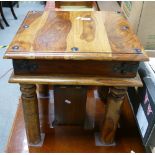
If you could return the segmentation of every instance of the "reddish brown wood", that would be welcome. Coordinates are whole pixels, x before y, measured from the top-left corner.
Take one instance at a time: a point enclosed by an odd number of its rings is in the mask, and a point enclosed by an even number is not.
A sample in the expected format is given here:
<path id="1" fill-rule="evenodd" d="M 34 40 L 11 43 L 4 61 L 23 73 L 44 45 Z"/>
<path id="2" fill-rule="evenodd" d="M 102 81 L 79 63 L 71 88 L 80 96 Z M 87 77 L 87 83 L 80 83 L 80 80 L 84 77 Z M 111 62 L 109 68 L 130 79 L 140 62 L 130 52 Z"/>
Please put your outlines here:
<path id="1" fill-rule="evenodd" d="M 135 120 L 129 102 L 127 98 L 125 98 L 125 101 L 122 107 L 122 116 L 120 123 L 120 127 L 118 130 L 116 137 L 117 142 L 115 147 L 111 146 L 105 147 L 99 147 L 95 146 L 94 137 L 94 132 L 98 131 L 99 124 L 102 124 L 104 114 L 105 110 L 104 104 L 98 99 L 96 99 L 96 125 L 95 130 L 84 130 L 83 127 L 67 126 L 59 126 L 53 129 L 51 128 L 44 128 L 46 133 L 45 142 L 42 147 L 30 147 L 28 148 L 25 131 L 24 124 L 21 101 L 16 114 L 16 115 L 8 143 L 5 152 L 23 153 L 25 152 L 38 153 L 42 152 L 46 153 L 51 152 L 78 152 L 85 153 L 83 152 L 96 153 L 117 153 L 124 152 L 129 153 L 133 151 L 137 153 L 144 152 L 144 147 L 140 139 L 137 128 Z M 39 100 L 39 104 L 47 110 L 47 99 L 43 98 Z M 89 102 L 95 102 L 91 98 L 92 91 L 89 97 Z M 43 120 L 43 116 L 40 122 L 47 120 L 45 116 Z"/>
<path id="2" fill-rule="evenodd" d="M 149 59 L 144 51 L 142 46 L 137 37 L 134 33 L 128 22 L 122 15 L 115 12 L 91 11 L 77 11 L 69 12 L 63 11 L 35 12 L 29 12 L 20 28 L 19 29 L 14 39 L 10 45 L 5 55 L 5 58 L 18 59 L 42 59 L 70 60 L 104 60 L 109 61 L 113 60 L 120 61 L 144 61 Z M 77 49 L 76 51 L 72 50 L 75 46 Z M 76 30 L 79 33 L 75 33 Z"/>
<path id="3" fill-rule="evenodd" d="M 84 2 L 80 1 L 56 1 L 55 4 L 56 8 L 61 8 L 61 6 L 85 6 L 90 8 L 93 7 L 93 2 L 91 1 L 82 1 Z"/>
<path id="4" fill-rule="evenodd" d="M 31 85 L 21 84 L 21 88 L 22 97 L 21 95 L 22 101 L 23 109 L 25 124 L 26 131 L 28 142 L 30 145 L 34 145 L 40 143 L 41 141 L 40 125 L 39 121 L 38 104 L 36 93 L 36 87 L 35 85 Z"/>
<path id="5" fill-rule="evenodd" d="M 75 76 L 82 75 L 90 75 L 110 77 L 135 77 L 138 67 L 139 62 L 142 61 L 148 60 L 148 58 L 144 51 L 142 46 L 137 37 L 132 30 L 127 20 L 125 19 L 119 14 L 113 12 L 93 11 L 57 11 L 33 12 L 29 12 L 11 44 L 10 45 L 4 57 L 13 59 L 14 73 L 17 75 L 36 75 L 71 74 L 75 74 Z"/>
<path id="6" fill-rule="evenodd" d="M 41 85 L 37 85 L 38 91 L 41 95 L 46 96 L 50 95 L 49 94 L 49 86 L 47 85 L 43 85 L 39 84 Z"/>
<path id="7" fill-rule="evenodd" d="M 115 86 L 129 86 L 142 85 L 141 81 L 137 77 L 133 78 L 136 74 L 138 67 L 138 65 L 132 73 L 128 69 L 134 68 L 129 62 L 138 64 L 139 62 L 148 60 L 148 58 L 144 51 L 142 46 L 137 37 L 133 32 L 127 20 L 121 15 L 114 12 L 82 11 L 84 12 L 76 11 L 52 11 L 36 12 L 32 11 L 29 12 L 5 54 L 5 58 L 9 58 L 13 59 L 15 74 L 10 78 L 10 82 L 33 84 L 83 85 Z M 105 121 L 101 132 L 103 141 L 107 143 L 112 143 L 114 138 L 115 133 L 119 118 L 119 112 L 124 95 L 124 88 L 122 95 L 122 89 L 116 88 L 117 89 L 111 88 L 110 94 L 109 94 Z M 28 138 L 32 135 L 32 143 L 38 142 L 40 139 L 39 123 L 36 104 L 36 97 L 34 89 L 30 90 L 30 88 L 23 84 L 23 95 L 28 94 L 28 97 L 22 97 L 23 101 L 25 119 Z M 26 112 L 34 109 L 32 119 L 28 118 Z M 119 63 L 122 69 L 115 67 L 115 62 Z M 27 107 L 28 103 L 31 103 L 32 108 Z M 52 147 L 53 141 L 49 140 L 49 143 Z M 21 64 L 16 64 L 14 63 L 21 60 Z M 80 133 L 77 138 L 76 143 L 79 139 Z M 47 148 L 47 152 L 49 152 L 51 148 Z M 114 77 L 122 77 L 120 78 L 112 78 Z M 71 143 L 75 143 L 72 139 Z M 34 131 L 32 129 L 34 125 Z M 59 149 L 61 150 L 61 145 Z"/>
<path id="8" fill-rule="evenodd" d="M 53 61 L 47 60 L 13 60 L 14 71 L 15 75 L 41 75 L 64 74 L 75 74 L 76 76 L 87 75 L 92 75 L 108 77 L 135 77 L 136 75 L 139 64 L 138 62 L 134 62 L 130 61 L 128 62 L 114 61 L 82 61 L 74 60 L 76 61 L 70 60 L 71 61 L 59 60 L 51 60 Z"/>
<path id="9" fill-rule="evenodd" d="M 128 86 L 133 87 L 137 86 L 138 87 L 142 87 L 143 85 L 138 74 L 137 75 L 135 78 L 116 78 L 97 76 L 84 76 L 66 75 L 60 75 L 62 74 L 54 75 L 47 75 L 43 76 L 43 75 L 34 76 L 16 75 L 14 75 L 13 72 L 9 80 L 10 83 L 14 83 L 35 84 L 40 84 L 57 85 L 80 85 L 97 86 Z"/>
<path id="10" fill-rule="evenodd" d="M 104 143 L 109 144 L 113 143 L 114 142 L 115 134 L 116 131 L 118 126 L 121 110 L 121 107 L 124 100 L 124 98 L 126 94 L 126 88 L 124 87 L 111 87 L 110 89 L 110 93 L 108 95 L 106 108 L 105 119 L 103 123 L 103 125 L 101 129 L 101 139 Z"/>
<path id="11" fill-rule="evenodd" d="M 103 87 L 98 87 L 97 91 L 98 89 L 98 94 L 101 100 L 106 102 L 109 91 L 109 87 L 105 86 L 101 86 Z"/>
<path id="12" fill-rule="evenodd" d="M 54 92 L 55 110 L 55 124 L 58 125 L 80 125 L 84 126 L 85 119 L 86 115 L 86 107 L 87 91 L 87 87 L 85 86 L 54 86 Z"/>

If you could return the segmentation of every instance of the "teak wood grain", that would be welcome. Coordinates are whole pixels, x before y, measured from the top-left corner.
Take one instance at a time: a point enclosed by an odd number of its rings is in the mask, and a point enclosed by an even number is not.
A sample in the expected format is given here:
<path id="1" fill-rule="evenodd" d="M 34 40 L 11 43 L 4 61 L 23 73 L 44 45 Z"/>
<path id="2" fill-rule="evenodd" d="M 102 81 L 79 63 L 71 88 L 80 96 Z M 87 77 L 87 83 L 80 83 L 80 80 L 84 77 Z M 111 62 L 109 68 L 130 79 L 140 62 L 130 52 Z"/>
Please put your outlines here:
<path id="1" fill-rule="evenodd" d="M 64 60 L 34 60 L 19 60 L 15 59 L 17 60 L 13 60 L 14 74 L 17 75 L 45 75 L 62 74 L 69 75 L 74 74 L 78 76 L 82 76 L 80 75 L 86 76 L 91 75 L 89 76 L 94 76 L 115 77 L 135 77 L 136 75 L 139 64 L 138 62 L 134 62 L 130 61 L 126 62 L 119 61 L 121 62 L 115 61 L 95 61 L 87 60 L 83 61 L 77 60 L 76 61 L 72 60 L 68 61 Z"/>
<path id="2" fill-rule="evenodd" d="M 32 11 L 29 12 L 8 49 L 4 57 L 7 58 L 13 59 L 14 74 L 10 78 L 9 82 L 18 83 L 24 86 L 33 84 L 70 85 L 83 85 L 106 86 L 116 86 L 120 87 L 125 86 L 125 87 L 129 86 L 133 87 L 138 86 L 142 86 L 142 83 L 137 73 L 139 62 L 148 60 L 148 58 L 144 51 L 142 46 L 138 39 L 132 30 L 126 19 L 118 13 L 114 12 L 90 11 L 52 11 L 36 12 Z M 113 134 L 108 140 L 106 135 L 102 134 L 103 141 L 108 143 L 113 141 L 115 132 L 115 126 L 116 128 L 119 117 L 114 120 Z M 101 131 L 105 131 L 109 132 L 106 127 L 109 127 L 105 120 L 105 128 Z M 33 127 L 33 122 L 28 121 Z M 117 107 L 115 113 L 117 113 L 119 106 Z M 121 102 L 116 102 L 116 104 L 122 103 L 122 99 Z M 27 93 L 32 93 L 29 89 Z M 109 103 L 114 103 L 111 99 Z M 108 110 L 107 116 L 109 116 L 109 112 Z M 36 122 L 34 126 L 38 126 Z M 25 91 L 21 92 L 25 94 Z"/>
<path id="3" fill-rule="evenodd" d="M 39 116 L 38 107 L 38 103 L 36 91 L 36 86 L 34 85 L 26 85 L 22 84 L 24 85 L 20 85 L 20 89 L 22 93 L 21 97 L 22 101 L 23 110 L 25 123 L 27 137 L 29 144 L 38 144 L 41 140 L 40 127 Z"/>
<path id="4" fill-rule="evenodd" d="M 24 121 L 22 109 L 22 101 L 19 102 L 17 111 L 10 135 L 6 148 L 5 152 L 9 153 L 29 153 L 27 152 L 36 153 L 47 153 L 58 152 L 62 153 L 62 152 L 66 153 L 68 152 L 73 153 L 71 152 L 80 153 L 109 153 L 116 153 L 124 152 L 128 153 L 132 151 L 132 150 L 137 153 L 145 152 L 144 147 L 140 138 L 134 116 L 131 108 L 130 101 L 126 97 L 122 107 L 121 117 L 120 123 L 120 127 L 117 132 L 116 140 L 117 144 L 115 147 L 111 146 L 95 146 L 94 132 L 98 132 L 99 127 L 102 123 L 104 117 L 105 111 L 105 104 L 98 98 L 94 98 L 93 91 L 89 91 L 89 97 L 88 95 L 89 100 L 87 104 L 91 109 L 91 104 L 95 103 L 96 107 L 95 120 L 95 129 L 90 130 L 86 130 L 82 127 L 74 126 L 57 126 L 54 128 L 50 128 L 48 122 L 48 112 L 49 110 L 48 103 L 49 105 L 48 98 L 39 98 L 39 103 L 40 111 L 39 111 L 41 126 L 42 130 L 46 133 L 45 142 L 42 147 L 28 147 L 25 130 L 24 125 Z M 93 115 L 92 113 L 89 114 Z"/>
<path id="5" fill-rule="evenodd" d="M 125 87 L 111 87 L 110 90 L 109 94 L 107 96 L 106 108 L 105 113 L 105 119 L 104 119 L 101 131 L 101 139 L 104 143 L 109 144 L 113 143 L 114 141 L 115 136 L 116 132 L 119 122 L 121 111 L 122 104 L 123 104 L 126 93 L 127 88 Z"/>
<path id="6" fill-rule="evenodd" d="M 61 8 L 61 6 L 85 6 L 90 8 L 93 7 L 93 1 L 82 1 L 84 2 L 80 1 L 55 1 L 55 7 L 57 8 Z"/>
<path id="7" fill-rule="evenodd" d="M 4 58 L 19 59 L 45 59 L 54 60 L 52 59 L 61 60 L 104 60 L 109 61 L 113 60 L 120 61 L 141 61 L 148 60 L 148 58 L 143 49 L 143 48 L 135 34 L 133 32 L 127 21 L 124 17 L 119 14 L 114 12 L 92 11 L 72 11 L 68 12 L 64 11 L 52 11 L 36 12 L 30 11 L 27 15 L 24 21 L 18 31 L 15 37 L 6 52 Z"/>
<path id="8" fill-rule="evenodd" d="M 137 86 L 138 87 L 142 87 L 143 85 L 138 74 L 137 75 L 135 78 L 117 78 L 93 76 L 84 76 L 78 77 L 74 75 L 64 76 L 66 75 L 58 75 L 48 76 L 50 75 L 44 76 L 39 75 L 37 76 L 30 76 L 14 75 L 14 73 L 13 72 L 9 80 L 10 83 L 14 83 L 29 84 L 41 84 L 58 85 L 86 85 L 103 86 L 126 86 L 133 87 Z"/>
<path id="9" fill-rule="evenodd" d="M 87 91 L 87 87 L 85 86 L 55 86 L 53 87 L 54 93 L 54 113 L 55 117 L 54 122 L 55 125 L 81 125 L 83 126 L 85 122 L 86 113 L 86 109 Z"/>

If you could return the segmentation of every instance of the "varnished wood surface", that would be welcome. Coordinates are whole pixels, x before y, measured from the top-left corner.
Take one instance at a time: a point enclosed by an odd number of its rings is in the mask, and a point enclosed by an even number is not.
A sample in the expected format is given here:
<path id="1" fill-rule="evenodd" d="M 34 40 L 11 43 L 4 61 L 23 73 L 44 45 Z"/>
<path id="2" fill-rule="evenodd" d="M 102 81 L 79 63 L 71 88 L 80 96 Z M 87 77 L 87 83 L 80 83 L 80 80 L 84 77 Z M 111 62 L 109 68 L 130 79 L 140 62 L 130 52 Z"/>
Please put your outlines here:
<path id="1" fill-rule="evenodd" d="M 111 50 L 102 18 L 102 13 L 100 12 L 85 11 L 83 12 L 76 11 L 70 12 L 60 11 L 54 12 L 44 12 L 37 18 L 31 17 L 31 14 L 34 16 L 31 12 L 28 14 L 26 20 L 29 20 L 29 18 L 33 18 L 33 22 L 29 23 L 29 28 L 24 30 L 23 25 L 20 29 L 20 31 L 15 37 L 9 49 L 12 52 L 12 46 L 19 45 L 18 51 L 23 52 L 37 52 L 41 51 L 46 52 L 72 52 L 72 48 L 77 47 L 78 49 L 78 53 L 83 52 L 107 52 L 111 55 Z M 26 21 L 23 23 L 26 24 Z M 100 46 L 96 45 L 99 44 Z"/>
<path id="2" fill-rule="evenodd" d="M 105 111 L 105 117 L 101 130 L 101 139 L 104 143 L 109 144 L 110 144 L 114 143 L 116 131 L 118 126 L 121 112 L 121 108 L 124 101 L 125 95 L 126 97 L 126 92 L 127 88 L 125 87 L 111 87 L 110 90 L 109 94 L 107 95 L 107 99 Z"/>
<path id="3" fill-rule="evenodd" d="M 139 63 L 137 62 L 127 61 L 129 62 L 115 61 L 110 62 L 108 61 L 97 61 L 87 60 L 83 61 L 77 60 L 76 61 L 72 60 L 69 61 L 63 60 L 23 60 L 15 59 L 17 60 L 13 60 L 13 64 L 14 72 L 15 75 L 47 75 L 64 74 L 68 76 L 72 74 L 76 76 L 95 76 L 114 77 L 124 77 L 128 78 L 135 77 L 138 69 Z"/>
<path id="4" fill-rule="evenodd" d="M 23 109 L 25 124 L 26 131 L 28 142 L 30 145 L 34 145 L 39 143 L 41 142 L 40 125 L 39 120 L 38 103 L 36 91 L 36 85 L 26 85 L 22 84 L 21 83 L 20 88 L 22 94 L 21 96 Z"/>
<path id="5" fill-rule="evenodd" d="M 134 34 L 127 21 L 123 16 L 114 12 L 92 11 L 72 11 L 68 12 L 62 11 L 58 11 L 33 12 L 29 12 L 8 49 L 4 57 L 4 58 L 21 59 L 49 59 L 82 60 L 109 60 L 139 61 L 148 60 L 148 58 L 143 49 L 143 48 L 135 34 Z M 134 50 L 138 49 L 139 51 Z"/>
<path id="6" fill-rule="evenodd" d="M 86 112 L 86 107 L 87 91 L 87 87 L 85 86 L 67 86 L 69 87 L 63 86 L 55 86 L 53 87 L 54 91 L 54 99 L 55 105 L 54 103 L 55 109 L 55 124 L 62 125 L 84 125 L 86 115 L 85 110 Z"/>
<path id="7" fill-rule="evenodd" d="M 48 96 L 49 92 L 49 86 L 47 85 L 37 85 L 37 90 L 38 88 L 39 93 L 45 96 Z"/>
<path id="8" fill-rule="evenodd" d="M 130 153 L 131 151 L 138 152 L 144 152 L 144 148 L 140 139 L 140 135 L 138 133 L 136 124 L 128 99 L 126 98 L 122 108 L 120 127 L 117 132 L 117 136 L 116 141 L 117 145 L 115 147 L 111 146 L 105 147 L 101 147 L 95 146 L 95 142 L 94 133 L 98 132 L 100 124 L 102 124 L 104 114 L 105 110 L 104 104 L 96 97 L 96 113 L 95 117 L 96 123 L 94 130 L 84 130 L 83 127 L 73 126 L 58 126 L 54 129 L 48 127 L 47 117 L 49 116 L 40 117 L 42 122 L 46 120 L 43 127 L 46 132 L 45 142 L 42 147 L 29 147 L 28 149 L 24 125 L 23 116 L 21 102 L 20 103 L 16 115 L 13 127 L 10 136 L 7 147 L 5 152 L 14 152 L 19 153 L 28 152 L 37 153 L 42 152 L 46 153 L 51 152 L 92 152 L 96 153 L 100 152 L 106 153 L 125 152 Z M 40 98 L 39 104 L 42 104 L 42 109 L 48 109 L 47 107 L 48 98 Z M 91 98 L 91 93 L 89 93 L 89 98 Z M 44 127 L 46 123 L 46 128 Z M 92 102 L 93 100 L 89 100 Z"/>
<path id="9" fill-rule="evenodd" d="M 93 1 L 86 1 L 88 2 L 84 1 L 83 2 L 81 1 L 56 1 L 55 4 L 56 8 L 61 8 L 61 6 L 85 6 L 89 8 L 93 7 Z"/>
<path id="10" fill-rule="evenodd" d="M 14 83 L 37 84 L 42 84 L 59 85 L 87 85 L 104 86 L 127 86 L 136 87 L 134 86 L 142 87 L 143 85 L 138 74 L 137 75 L 135 78 L 118 78 L 104 77 L 86 76 L 82 76 L 68 75 L 70 76 L 64 75 L 42 76 L 28 76 L 14 75 L 14 73 L 13 72 L 9 80 L 10 83 Z"/>

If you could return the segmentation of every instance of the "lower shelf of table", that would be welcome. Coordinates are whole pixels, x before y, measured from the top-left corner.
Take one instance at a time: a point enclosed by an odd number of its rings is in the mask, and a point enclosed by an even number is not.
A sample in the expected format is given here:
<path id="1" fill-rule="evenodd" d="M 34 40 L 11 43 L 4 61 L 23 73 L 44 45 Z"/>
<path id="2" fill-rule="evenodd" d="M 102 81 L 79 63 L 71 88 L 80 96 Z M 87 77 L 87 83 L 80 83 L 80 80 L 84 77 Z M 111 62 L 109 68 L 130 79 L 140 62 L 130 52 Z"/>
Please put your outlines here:
<path id="1" fill-rule="evenodd" d="M 118 128 L 116 136 L 116 146 L 95 146 L 95 133 L 99 131 L 99 127 L 103 117 L 104 113 L 104 106 L 103 102 L 101 102 L 99 98 L 94 97 L 93 90 L 88 91 L 88 97 L 87 104 L 91 106 L 94 101 L 96 102 L 95 124 L 95 128 L 90 130 L 86 130 L 81 126 L 57 126 L 54 128 L 49 128 L 48 123 L 43 120 L 43 116 L 40 116 L 42 124 L 42 129 L 45 134 L 45 139 L 44 143 L 42 147 L 28 147 L 24 125 L 23 115 L 22 111 L 21 100 L 19 103 L 11 134 L 7 145 L 6 152 L 16 152 L 20 153 L 25 152 L 34 152 L 32 153 L 41 152 L 81 152 L 92 152 L 96 153 L 101 152 L 107 153 L 109 152 L 113 153 L 118 152 L 132 152 L 130 151 L 139 152 L 143 152 L 145 151 L 141 141 L 140 136 L 138 132 L 134 118 L 128 99 L 126 98 L 122 108 L 122 112 L 120 122 L 120 128 Z M 45 96 L 45 98 L 39 98 L 39 107 L 46 106 L 48 100 Z M 48 119 L 45 115 L 44 119 Z"/>

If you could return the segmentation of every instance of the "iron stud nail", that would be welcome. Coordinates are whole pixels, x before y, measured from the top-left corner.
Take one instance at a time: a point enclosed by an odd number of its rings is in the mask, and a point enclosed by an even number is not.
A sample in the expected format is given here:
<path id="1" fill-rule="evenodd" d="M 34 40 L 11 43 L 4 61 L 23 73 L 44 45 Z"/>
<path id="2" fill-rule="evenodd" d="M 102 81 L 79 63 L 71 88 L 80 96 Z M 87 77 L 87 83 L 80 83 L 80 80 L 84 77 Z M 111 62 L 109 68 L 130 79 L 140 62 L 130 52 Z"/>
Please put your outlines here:
<path id="1" fill-rule="evenodd" d="M 29 25 L 25 25 L 22 27 L 26 28 L 29 28 Z"/>
<path id="2" fill-rule="evenodd" d="M 11 48 L 14 50 L 18 50 L 19 48 L 20 47 L 16 45 Z"/>
<path id="3" fill-rule="evenodd" d="M 75 47 L 73 47 L 70 49 L 74 52 L 79 51 L 79 48 Z"/>

